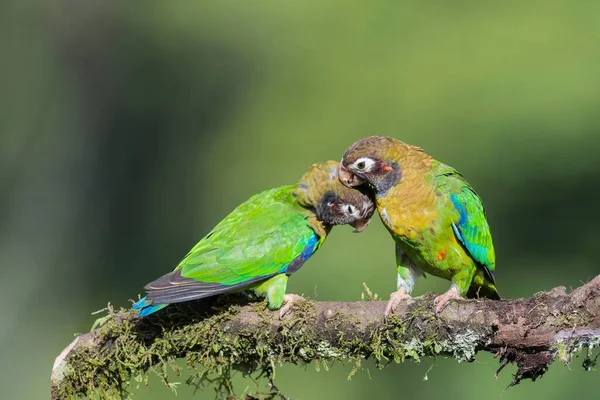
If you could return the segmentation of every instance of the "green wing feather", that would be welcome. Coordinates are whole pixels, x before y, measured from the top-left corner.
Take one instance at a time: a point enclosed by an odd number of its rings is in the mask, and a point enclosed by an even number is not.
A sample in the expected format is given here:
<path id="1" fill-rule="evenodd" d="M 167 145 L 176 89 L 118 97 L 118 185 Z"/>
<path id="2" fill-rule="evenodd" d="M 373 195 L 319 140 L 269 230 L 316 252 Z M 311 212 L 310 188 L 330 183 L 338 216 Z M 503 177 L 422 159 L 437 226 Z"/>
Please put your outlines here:
<path id="1" fill-rule="evenodd" d="M 468 251 L 471 257 L 479 264 L 484 267 L 487 275 L 493 284 L 494 278 L 493 273 L 495 269 L 495 253 L 491 234 L 485 213 L 483 202 L 477 194 L 459 172 L 444 164 L 440 164 L 439 168 L 438 178 L 443 180 L 441 184 L 450 196 L 453 205 L 458 212 L 458 217 L 452 221 L 452 226 L 456 236 Z"/>
<path id="2" fill-rule="evenodd" d="M 301 255 L 307 244 L 314 239 L 315 234 L 308 224 L 306 214 L 296 201 L 292 193 L 294 186 L 284 186 L 257 194 L 240 205 L 219 223 L 197 244 L 187 254 L 172 273 L 166 275 L 147 285 L 148 297 L 155 303 L 184 301 L 230 291 L 241 288 L 283 272 L 291 262 Z"/>

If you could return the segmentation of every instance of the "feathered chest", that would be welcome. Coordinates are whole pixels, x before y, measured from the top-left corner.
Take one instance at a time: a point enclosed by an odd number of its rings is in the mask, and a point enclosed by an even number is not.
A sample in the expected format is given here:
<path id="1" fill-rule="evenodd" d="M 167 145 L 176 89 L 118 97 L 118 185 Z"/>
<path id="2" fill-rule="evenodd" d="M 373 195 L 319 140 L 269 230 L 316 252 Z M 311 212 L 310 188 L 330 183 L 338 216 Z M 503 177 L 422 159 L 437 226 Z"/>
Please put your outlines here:
<path id="1" fill-rule="evenodd" d="M 437 197 L 433 187 L 422 182 L 418 184 L 402 183 L 392 188 L 383 196 L 377 197 L 377 207 L 383 222 L 392 234 L 410 240 L 415 240 L 419 238 L 425 230 L 430 230 L 434 228 L 435 223 L 439 218 L 439 214 L 437 206 Z"/>

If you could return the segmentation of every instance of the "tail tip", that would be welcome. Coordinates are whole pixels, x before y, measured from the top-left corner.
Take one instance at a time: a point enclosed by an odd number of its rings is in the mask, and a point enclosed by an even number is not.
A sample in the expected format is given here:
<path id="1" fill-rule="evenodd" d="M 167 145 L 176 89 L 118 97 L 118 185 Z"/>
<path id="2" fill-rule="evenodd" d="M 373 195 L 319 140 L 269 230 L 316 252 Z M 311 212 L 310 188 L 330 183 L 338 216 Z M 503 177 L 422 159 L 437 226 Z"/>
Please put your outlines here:
<path id="1" fill-rule="evenodd" d="M 133 310 L 139 310 L 152 304 L 151 300 L 148 300 L 147 297 L 143 297 L 135 303 L 132 307 Z"/>
<path id="2" fill-rule="evenodd" d="M 152 304 L 152 300 L 145 297 L 138 301 L 132 306 L 132 310 L 138 310 L 138 316 L 143 317 L 147 316 L 166 307 L 169 304 L 155 304 L 157 305 Z"/>

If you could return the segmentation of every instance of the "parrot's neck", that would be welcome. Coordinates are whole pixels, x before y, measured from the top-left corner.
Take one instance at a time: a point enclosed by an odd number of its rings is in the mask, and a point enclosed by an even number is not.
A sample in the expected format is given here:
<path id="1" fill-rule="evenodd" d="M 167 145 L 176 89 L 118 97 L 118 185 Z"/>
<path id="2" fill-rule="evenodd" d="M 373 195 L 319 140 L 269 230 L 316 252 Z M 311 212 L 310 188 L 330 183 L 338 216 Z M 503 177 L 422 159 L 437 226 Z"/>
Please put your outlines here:
<path id="1" fill-rule="evenodd" d="M 324 240 L 332 228 L 332 225 L 326 224 L 322 221 L 319 220 L 314 212 L 311 212 L 312 215 L 308 217 L 308 224 L 322 240 Z"/>
<path id="2" fill-rule="evenodd" d="M 318 236 L 324 239 L 331 230 L 332 226 L 318 219 L 316 212 L 319 199 L 322 197 L 322 193 L 314 187 L 310 187 L 306 184 L 301 182 L 292 188 L 293 197 L 298 205 L 302 208 L 302 212 L 306 215 L 309 226 Z"/>

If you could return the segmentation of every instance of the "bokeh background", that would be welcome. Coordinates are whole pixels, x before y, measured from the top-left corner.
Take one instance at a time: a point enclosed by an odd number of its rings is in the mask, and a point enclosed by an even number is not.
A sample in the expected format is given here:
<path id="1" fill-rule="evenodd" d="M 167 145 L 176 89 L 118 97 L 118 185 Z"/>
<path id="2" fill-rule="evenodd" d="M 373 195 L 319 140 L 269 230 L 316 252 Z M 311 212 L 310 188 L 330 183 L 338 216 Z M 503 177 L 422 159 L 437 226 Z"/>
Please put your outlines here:
<path id="1" fill-rule="evenodd" d="M 312 162 L 340 158 L 346 147 L 359 138 L 375 134 L 390 135 L 424 148 L 437 158 L 459 169 L 484 199 L 496 246 L 500 294 L 512 299 L 561 285 L 574 288 L 598 274 L 600 151 L 600 3 L 589 1 L 478 2 L 474 1 L 192 1 L 139 3 L 63 1 L 0 2 L 0 301 L 0 397 L 7 399 L 48 399 L 53 358 L 71 341 L 74 333 L 88 330 L 96 317 L 90 314 L 108 303 L 128 307 L 146 283 L 171 269 L 191 246 L 234 207 L 258 191 L 296 181 Z M 433 360 L 374 369 L 346 379 L 351 367 L 336 365 L 328 372 L 315 372 L 314 367 L 285 366 L 277 370 L 277 385 L 294 399 L 501 398 L 594 398 L 600 387 L 600 372 L 585 373 L 576 359 L 571 368 L 555 364 L 540 382 L 527 382 L 506 391 L 514 366 L 494 379 L 497 361 L 482 354 L 475 363 L 459 364 L 441 358 L 423 380 Z M 322 250 L 290 281 L 289 290 L 323 300 L 359 300 L 363 281 L 384 298 L 395 288 L 393 242 L 378 220 L 359 236 L 346 227 L 335 230 Z M 135 391 L 138 399 L 170 399 L 170 393 L 154 380 L 150 389 Z M 445 291 L 447 283 L 431 277 L 419 281 L 415 292 Z M 211 397 L 180 385 L 178 399 Z"/>

